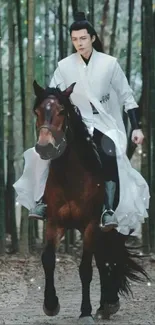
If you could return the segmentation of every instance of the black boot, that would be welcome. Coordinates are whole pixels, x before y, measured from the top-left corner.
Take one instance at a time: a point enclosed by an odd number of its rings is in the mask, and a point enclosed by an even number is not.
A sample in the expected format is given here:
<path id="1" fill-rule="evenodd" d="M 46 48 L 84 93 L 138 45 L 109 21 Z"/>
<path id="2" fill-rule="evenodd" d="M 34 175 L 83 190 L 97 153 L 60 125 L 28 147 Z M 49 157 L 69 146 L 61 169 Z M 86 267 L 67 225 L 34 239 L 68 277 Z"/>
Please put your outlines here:
<path id="1" fill-rule="evenodd" d="M 101 215 L 101 217 L 100 228 L 104 231 L 109 231 L 117 227 L 118 225 L 117 221 L 114 215 L 113 206 L 115 196 L 116 188 L 116 183 L 112 181 L 106 181 L 105 184 L 105 200 L 104 209 Z"/>

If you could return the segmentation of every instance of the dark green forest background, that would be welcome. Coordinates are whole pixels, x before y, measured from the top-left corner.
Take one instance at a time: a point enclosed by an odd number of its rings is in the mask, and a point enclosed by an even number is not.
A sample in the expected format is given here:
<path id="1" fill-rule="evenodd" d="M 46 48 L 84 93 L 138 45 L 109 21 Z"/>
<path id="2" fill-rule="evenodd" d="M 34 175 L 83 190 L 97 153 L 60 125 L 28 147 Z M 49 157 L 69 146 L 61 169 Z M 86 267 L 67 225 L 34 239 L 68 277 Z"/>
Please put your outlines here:
<path id="1" fill-rule="evenodd" d="M 142 238 L 141 243 L 144 253 L 155 252 L 155 0 L 43 0 L 0 0 L 0 7 L 0 254 L 19 252 L 24 255 L 33 251 L 39 242 L 44 243 L 44 226 L 36 221 L 28 221 L 28 211 L 20 206 L 16 200 L 12 184 L 21 176 L 23 168 L 23 152 L 35 144 L 35 119 L 32 113 L 32 108 L 34 97 L 32 85 L 34 78 L 43 87 L 48 85 L 59 60 L 73 52 L 69 34 L 69 26 L 73 21 L 76 11 L 85 11 L 88 18 L 94 26 L 103 44 L 104 52 L 117 57 L 134 92 L 135 98 L 139 104 L 139 109 L 143 131 L 145 135 L 144 145 L 136 147 L 131 144 L 130 137 L 130 125 L 123 113 L 124 122 L 126 127 L 129 140 L 128 155 L 134 167 L 140 171 L 149 184 L 151 193 L 151 201 L 149 213 L 149 218 L 142 227 Z M 70 232 L 65 235 L 64 245 L 67 253 L 76 241 L 76 233 Z"/>

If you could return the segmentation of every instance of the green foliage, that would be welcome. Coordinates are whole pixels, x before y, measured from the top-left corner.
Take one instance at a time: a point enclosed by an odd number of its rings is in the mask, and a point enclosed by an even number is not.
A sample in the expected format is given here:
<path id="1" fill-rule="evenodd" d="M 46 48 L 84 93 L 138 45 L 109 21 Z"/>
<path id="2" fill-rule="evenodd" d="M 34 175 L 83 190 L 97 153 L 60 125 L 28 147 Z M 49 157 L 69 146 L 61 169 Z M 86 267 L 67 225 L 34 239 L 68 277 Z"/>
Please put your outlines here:
<path id="1" fill-rule="evenodd" d="M 45 82 L 45 0 L 36 0 L 35 25 L 35 52 L 34 73 L 34 77 L 40 85 L 44 86 Z M 23 164 L 23 159 L 22 155 L 23 151 L 22 140 L 21 136 L 22 132 L 21 97 L 20 99 L 20 75 L 17 27 L 16 28 L 15 79 L 15 101 L 14 124 L 15 150 L 14 162 L 16 171 L 16 178 L 19 178 L 22 172 Z M 137 100 L 140 98 L 142 81 L 141 72 L 141 16 L 140 12 L 141 4 L 141 0 L 135 0 L 135 5 L 133 21 L 132 48 L 131 86 L 133 88 L 135 96 Z M 2 57 L 3 79 L 4 104 L 5 146 L 6 147 L 8 132 L 7 126 L 8 116 L 8 16 L 7 7 L 8 1 L 2 0 L 1 5 L 2 35 Z M 128 6 L 129 0 L 120 0 L 119 9 L 117 19 L 116 42 L 114 54 L 118 59 L 124 71 L 126 72 L 128 28 Z M 49 47 L 50 65 L 49 69 L 51 78 L 56 66 L 59 56 L 59 30 L 58 7 L 58 1 L 52 0 L 54 1 L 49 1 L 50 6 L 49 19 L 50 23 L 49 30 Z M 21 17 L 23 44 L 24 60 L 25 80 L 26 82 L 27 60 L 27 0 L 21 0 Z M 107 54 L 109 50 L 113 19 L 115 0 L 110 0 L 107 21 L 104 31 L 104 37 L 106 48 Z M 98 0 L 94 0 L 94 25 L 98 35 L 100 35 L 103 11 L 104 1 Z M 71 4 L 68 9 L 68 22 L 66 18 L 66 5 L 67 1 L 62 1 L 63 7 L 63 25 L 64 47 L 65 47 L 66 28 L 67 22 L 69 26 L 73 20 Z M 79 10 L 87 13 L 88 9 L 88 0 L 79 0 L 78 2 Z M 72 46 L 68 31 L 68 54 L 72 54 Z M 15 2 L 14 5 L 14 22 L 17 26 L 15 4 Z M 5 164 L 6 162 L 6 150 L 5 152 Z M 155 0 L 153 0 L 154 7 L 155 9 Z"/>
<path id="2" fill-rule="evenodd" d="M 36 0 L 35 27 L 35 65 L 34 78 L 44 87 L 44 72 L 45 32 L 45 4 L 43 0 Z M 141 90 L 141 59 L 140 55 L 141 49 L 141 33 L 140 0 L 135 0 L 135 5 L 133 23 L 132 63 L 131 80 L 131 85 L 136 95 L 136 99 L 139 99 Z M 128 1 L 120 0 L 117 25 L 116 38 L 116 43 L 114 55 L 118 58 L 121 65 L 124 70 L 126 69 L 126 60 L 127 40 L 128 32 L 127 27 L 128 5 Z M 3 1 L 1 6 L 2 28 L 2 55 L 3 77 L 4 101 L 5 127 L 5 134 L 7 134 L 7 121 L 8 99 L 8 29 L 7 6 L 7 2 Z M 21 102 L 20 97 L 19 62 L 19 54 L 17 40 L 17 28 L 16 31 L 16 47 L 15 66 L 16 66 L 15 73 L 15 106 L 16 108 L 14 117 L 15 125 L 16 159 L 19 160 L 22 152 L 22 143 L 20 135 L 21 133 Z M 58 15 L 58 7 L 55 7 L 55 0 L 50 3 L 50 11 L 49 15 L 50 21 L 49 37 L 50 41 L 50 69 L 49 67 L 51 78 L 54 71 L 56 62 L 55 60 L 54 54 L 56 50 L 56 60 L 58 60 L 59 49 L 58 44 L 59 23 L 57 13 Z M 21 0 L 21 18 L 24 53 L 24 64 L 26 72 L 27 41 L 27 7 L 26 9 L 27 1 L 25 0 Z M 109 47 L 113 17 L 115 0 L 111 0 L 109 3 L 109 10 L 107 24 L 104 35 L 107 51 Z M 95 0 L 95 27 L 99 35 L 100 34 L 103 6 L 103 1 L 99 0 Z M 88 1 L 79 1 L 79 10 L 88 11 Z M 66 31 L 65 23 L 66 25 L 66 1 L 63 2 L 64 34 L 65 36 Z M 69 12 L 69 25 L 73 21 L 72 14 L 72 10 L 70 5 L 68 12 Z M 72 47 L 69 37 L 69 46 L 68 53 L 72 53 Z M 14 21 L 16 24 L 16 13 L 14 7 Z"/>

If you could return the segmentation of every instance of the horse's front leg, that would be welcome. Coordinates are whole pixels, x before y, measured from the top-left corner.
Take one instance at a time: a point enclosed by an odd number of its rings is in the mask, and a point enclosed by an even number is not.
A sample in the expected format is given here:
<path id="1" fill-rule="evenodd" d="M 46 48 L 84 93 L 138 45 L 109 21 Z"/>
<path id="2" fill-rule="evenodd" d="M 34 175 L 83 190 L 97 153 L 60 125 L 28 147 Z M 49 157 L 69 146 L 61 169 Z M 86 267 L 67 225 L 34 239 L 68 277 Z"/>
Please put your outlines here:
<path id="1" fill-rule="evenodd" d="M 84 325 L 87 321 L 87 324 L 95 324 L 91 315 L 92 309 L 90 298 L 90 284 L 92 280 L 93 269 L 92 268 L 92 255 L 93 257 L 92 248 L 92 231 L 91 226 L 88 226 L 85 231 L 84 233 L 83 246 L 83 252 L 81 262 L 79 268 L 79 273 L 82 285 L 82 299 L 81 308 L 80 322 L 82 325 L 82 320 L 84 323 Z"/>
<path id="2" fill-rule="evenodd" d="M 106 233 L 102 233 L 102 232 L 99 228 L 97 234 L 96 232 L 95 249 L 94 254 L 97 268 L 98 268 L 100 278 L 101 292 L 100 306 L 96 313 L 95 317 L 97 320 L 102 319 L 110 319 L 110 315 L 115 314 L 119 310 L 120 306 L 118 292 L 119 294 L 120 282 L 120 276 L 119 272 L 123 272 L 118 261 L 118 257 L 121 253 L 121 244 L 117 238 L 117 232 L 114 230 L 110 232 Z M 121 259 L 123 259 L 123 254 Z"/>
<path id="3" fill-rule="evenodd" d="M 58 314 L 60 309 L 59 300 L 58 302 L 58 297 L 56 296 L 56 292 L 54 284 L 54 280 L 55 260 L 55 245 L 54 241 L 48 241 L 45 248 L 44 252 L 42 254 L 42 262 L 45 274 L 45 283 L 44 300 L 44 304 L 43 308 L 46 315 L 49 316 L 54 316 Z"/>

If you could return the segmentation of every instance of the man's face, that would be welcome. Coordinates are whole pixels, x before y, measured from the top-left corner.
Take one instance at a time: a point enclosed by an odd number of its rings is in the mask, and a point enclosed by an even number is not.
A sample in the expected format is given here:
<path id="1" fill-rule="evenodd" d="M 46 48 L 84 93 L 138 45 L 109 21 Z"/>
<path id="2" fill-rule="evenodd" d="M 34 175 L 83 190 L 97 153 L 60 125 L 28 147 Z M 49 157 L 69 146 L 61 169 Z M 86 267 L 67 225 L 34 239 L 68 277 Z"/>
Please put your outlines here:
<path id="1" fill-rule="evenodd" d="M 95 38 L 95 36 L 91 37 L 87 30 L 88 29 L 80 29 L 82 30 L 75 31 L 73 30 L 71 34 L 71 38 L 73 45 L 78 53 L 84 57 L 88 59 L 91 53 L 93 48 L 92 43 L 94 42 Z"/>

